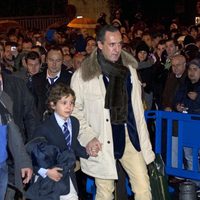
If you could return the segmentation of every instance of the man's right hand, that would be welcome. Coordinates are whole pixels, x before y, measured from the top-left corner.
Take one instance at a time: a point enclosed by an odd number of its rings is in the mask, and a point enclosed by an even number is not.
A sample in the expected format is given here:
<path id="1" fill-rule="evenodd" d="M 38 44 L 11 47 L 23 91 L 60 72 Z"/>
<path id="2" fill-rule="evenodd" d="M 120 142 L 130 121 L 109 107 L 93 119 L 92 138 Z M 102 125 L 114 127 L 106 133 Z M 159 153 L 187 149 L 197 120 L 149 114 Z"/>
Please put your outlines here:
<path id="1" fill-rule="evenodd" d="M 96 138 L 94 138 L 86 145 L 86 149 L 87 153 L 91 156 L 96 157 L 98 156 L 98 152 L 102 150 L 102 145 L 99 140 L 95 137 Z"/>
<path id="2" fill-rule="evenodd" d="M 62 177 L 63 176 L 62 173 L 59 172 L 63 170 L 62 168 L 54 167 L 56 168 L 48 169 L 47 172 L 47 176 L 51 179 L 57 182 L 60 181 L 60 180 Z"/>

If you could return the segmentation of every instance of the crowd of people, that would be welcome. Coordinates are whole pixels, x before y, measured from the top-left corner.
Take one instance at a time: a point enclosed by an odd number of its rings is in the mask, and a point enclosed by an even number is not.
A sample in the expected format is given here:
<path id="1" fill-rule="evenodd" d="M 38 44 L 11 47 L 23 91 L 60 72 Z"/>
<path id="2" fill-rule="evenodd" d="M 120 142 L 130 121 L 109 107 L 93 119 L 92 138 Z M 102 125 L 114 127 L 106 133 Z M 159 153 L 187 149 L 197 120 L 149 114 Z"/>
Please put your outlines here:
<path id="1" fill-rule="evenodd" d="M 60 28 L 43 33 L 39 30 L 30 30 L 24 31 L 12 28 L 8 33 L 0 35 L 0 129 L 1 135 L 0 148 L 0 200 L 13 200 L 16 196 L 16 189 L 21 191 L 25 198 L 38 200 L 39 199 L 86 200 L 85 187 L 86 174 L 95 178 L 96 190 L 96 200 L 112 200 L 115 187 L 114 180 L 120 179 L 115 188 L 120 191 L 117 198 L 127 200 L 123 178 L 127 172 L 135 200 L 152 200 L 147 167 L 155 158 L 148 131 L 144 116 L 144 110 L 158 110 L 194 114 L 200 114 L 200 25 L 183 26 L 174 21 L 167 27 L 159 23 L 149 26 L 140 18 L 131 26 L 123 19 L 121 10 L 117 10 L 109 24 L 106 20 L 106 13 L 101 13 L 97 23 L 97 30 L 91 34 L 87 29 Z M 186 149 L 187 168 L 191 169 L 191 152 Z M 173 148 L 172 159 L 173 166 L 177 166 L 176 148 Z M 177 148 L 177 135 L 173 135 L 173 146 Z M 75 165 L 78 171 L 74 171 Z M 84 174 L 80 173 L 80 167 Z"/>

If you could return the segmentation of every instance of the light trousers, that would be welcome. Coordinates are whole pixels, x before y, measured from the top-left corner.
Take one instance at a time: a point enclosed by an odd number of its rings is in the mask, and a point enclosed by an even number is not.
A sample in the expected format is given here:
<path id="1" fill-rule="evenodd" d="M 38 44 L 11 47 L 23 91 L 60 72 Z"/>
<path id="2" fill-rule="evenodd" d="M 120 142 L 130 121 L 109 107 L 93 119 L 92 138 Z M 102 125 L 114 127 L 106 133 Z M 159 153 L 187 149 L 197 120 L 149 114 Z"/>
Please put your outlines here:
<path id="1" fill-rule="evenodd" d="M 128 134 L 126 134 L 126 145 L 125 150 L 123 156 L 119 161 L 120 161 L 124 169 L 128 175 L 132 190 L 134 192 L 135 196 L 135 200 L 151 200 L 152 198 L 150 185 L 149 178 L 146 165 L 141 152 L 136 151 L 131 142 L 129 138 Z M 103 179 L 95 178 L 95 182 L 97 189 L 95 200 L 112 200 L 113 198 L 114 186 L 114 180 Z"/>

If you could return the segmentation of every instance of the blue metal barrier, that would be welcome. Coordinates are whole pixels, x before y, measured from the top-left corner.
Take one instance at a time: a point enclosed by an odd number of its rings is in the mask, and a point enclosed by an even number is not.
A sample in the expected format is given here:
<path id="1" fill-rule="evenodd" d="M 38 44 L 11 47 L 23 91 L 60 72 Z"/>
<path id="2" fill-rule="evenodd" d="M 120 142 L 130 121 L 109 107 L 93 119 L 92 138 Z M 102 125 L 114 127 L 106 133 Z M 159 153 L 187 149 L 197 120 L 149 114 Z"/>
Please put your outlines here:
<path id="1" fill-rule="evenodd" d="M 153 125 L 155 126 L 155 153 L 160 153 L 166 158 L 165 163 L 165 170 L 167 175 L 182 177 L 188 179 L 200 180 L 199 154 L 200 146 L 200 115 L 194 115 L 178 113 L 173 112 L 155 111 L 145 111 L 145 115 L 146 121 L 150 120 L 153 121 Z M 177 157 L 178 159 L 178 163 L 176 167 L 172 166 L 172 138 L 174 134 L 177 134 L 178 144 L 177 149 L 178 153 Z M 186 169 L 184 166 L 184 148 L 190 148 L 192 151 L 192 169 Z M 88 178 L 87 183 L 87 191 L 93 194 L 93 199 L 95 199 L 95 194 L 96 192 L 93 179 Z M 131 190 L 128 183 L 128 178 L 126 181 L 127 194 L 131 195 Z"/>
<path id="2" fill-rule="evenodd" d="M 155 111 L 146 111 L 145 114 L 146 120 L 150 119 L 154 119 L 155 129 L 155 152 L 158 153 L 165 154 L 166 158 L 166 163 L 165 161 L 166 169 L 166 174 L 181 177 L 188 179 L 200 180 L 199 160 L 200 138 L 200 115 L 194 115 L 178 113 L 173 112 Z M 178 160 L 178 165 L 173 167 L 172 158 L 172 147 L 173 145 L 172 140 L 174 133 L 178 140 L 177 152 L 178 152 L 177 158 Z M 186 148 L 191 150 L 192 164 L 192 168 L 188 169 L 184 164 L 185 157 L 184 155 L 184 151 Z M 166 140 L 162 140 L 165 136 Z"/>

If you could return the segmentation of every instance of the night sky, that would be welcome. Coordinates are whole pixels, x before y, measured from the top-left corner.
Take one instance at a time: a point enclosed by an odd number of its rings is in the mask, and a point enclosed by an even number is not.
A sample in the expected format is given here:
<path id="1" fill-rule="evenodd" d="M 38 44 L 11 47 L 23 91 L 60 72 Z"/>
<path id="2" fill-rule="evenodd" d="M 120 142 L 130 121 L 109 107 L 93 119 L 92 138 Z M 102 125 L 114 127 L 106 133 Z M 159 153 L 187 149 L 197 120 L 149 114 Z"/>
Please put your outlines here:
<path id="1" fill-rule="evenodd" d="M 113 3 L 112 7 L 116 7 L 117 3 L 124 11 L 124 16 L 129 19 L 132 19 L 136 12 L 140 11 L 146 19 L 154 21 L 159 20 L 163 18 L 173 18 L 178 17 L 182 22 L 187 24 L 192 23 L 194 18 L 195 12 L 195 8 L 196 0 L 109 0 Z M 1 12 L 0 13 L 0 17 L 28 16 L 45 15 L 49 15 L 53 14 L 58 15 L 60 14 L 65 15 L 67 14 L 66 10 L 67 6 L 67 0 L 5 0 L 1 0 L 0 3 Z"/>
<path id="2" fill-rule="evenodd" d="M 0 6 L 1 10 L 0 15 L 2 17 L 24 16 L 44 15 L 59 14 L 65 14 L 66 10 L 67 0 L 1 0 L 0 2 Z"/>
<path id="3" fill-rule="evenodd" d="M 154 21 L 164 19 L 172 19 L 179 18 L 180 22 L 185 24 L 189 24 L 193 23 L 195 14 L 195 10 L 196 0 L 121 0 L 121 6 L 125 12 L 124 12 L 127 16 L 127 18 L 132 18 L 132 14 L 138 11 L 138 10 L 142 12 L 146 19 L 150 21 Z"/>

